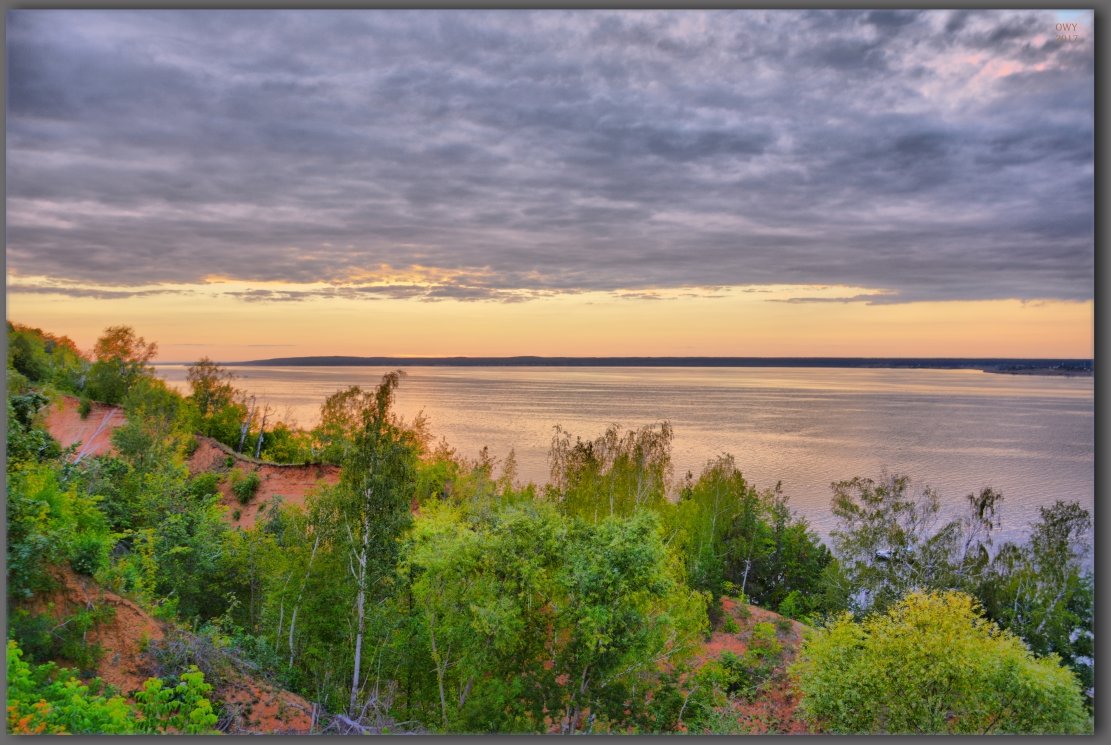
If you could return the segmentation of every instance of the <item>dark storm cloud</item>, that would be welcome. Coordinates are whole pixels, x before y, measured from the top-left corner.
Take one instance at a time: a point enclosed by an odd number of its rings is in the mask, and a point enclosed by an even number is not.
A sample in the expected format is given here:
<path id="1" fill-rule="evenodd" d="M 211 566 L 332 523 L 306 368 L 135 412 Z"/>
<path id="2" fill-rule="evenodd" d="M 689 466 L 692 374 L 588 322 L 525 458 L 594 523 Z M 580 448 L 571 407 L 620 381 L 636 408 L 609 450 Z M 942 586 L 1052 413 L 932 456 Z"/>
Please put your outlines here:
<path id="1" fill-rule="evenodd" d="M 941 11 L 483 12 L 355 11 L 13 11 L 8 18 L 8 267 L 14 275 L 77 285 L 144 286 L 228 278 L 249 282 L 328 283 L 331 287 L 230 293 L 247 302 L 289 302 L 324 297 L 520 301 L 547 294 L 600 290 L 647 298 L 666 288 L 834 284 L 886 291 L 852 300 L 870 302 L 997 298 L 1091 298 L 1093 268 L 1093 74 L 1091 41 L 1056 43 L 1053 13 Z"/>

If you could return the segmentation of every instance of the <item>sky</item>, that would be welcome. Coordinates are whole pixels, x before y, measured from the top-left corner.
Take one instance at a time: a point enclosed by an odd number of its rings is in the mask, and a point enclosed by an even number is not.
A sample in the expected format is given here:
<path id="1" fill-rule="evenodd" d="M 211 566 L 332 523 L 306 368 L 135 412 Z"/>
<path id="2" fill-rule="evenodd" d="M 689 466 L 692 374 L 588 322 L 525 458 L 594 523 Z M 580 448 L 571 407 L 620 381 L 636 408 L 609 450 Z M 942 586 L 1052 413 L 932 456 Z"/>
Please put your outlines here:
<path id="1" fill-rule="evenodd" d="M 624 355 L 1090 357 L 1093 351 L 1094 229 L 1094 65 L 1091 11 L 139 11 L 18 10 L 7 13 L 7 318 L 71 337 L 86 349 L 108 325 L 126 324 L 160 345 L 160 361 L 238 360 L 300 355 Z"/>

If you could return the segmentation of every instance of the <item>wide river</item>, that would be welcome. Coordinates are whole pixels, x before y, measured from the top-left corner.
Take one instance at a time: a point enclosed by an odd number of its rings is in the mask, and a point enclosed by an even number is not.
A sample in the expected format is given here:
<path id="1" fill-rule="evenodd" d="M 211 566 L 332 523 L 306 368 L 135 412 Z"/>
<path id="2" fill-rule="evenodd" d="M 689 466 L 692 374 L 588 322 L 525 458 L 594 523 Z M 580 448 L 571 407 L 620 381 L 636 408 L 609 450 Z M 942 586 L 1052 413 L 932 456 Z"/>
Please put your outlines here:
<path id="1" fill-rule="evenodd" d="M 668 419 L 674 428 L 673 460 L 676 483 L 688 470 L 698 474 L 708 459 L 729 452 L 750 482 L 763 489 L 780 481 L 793 506 L 824 537 L 836 524 L 829 511 L 832 482 L 859 476 L 878 478 L 882 470 L 910 475 L 917 491 L 927 484 L 938 491 L 948 513 L 956 514 L 968 493 L 989 485 L 1003 493 L 1003 535 L 1018 539 L 1037 516 L 1037 507 L 1059 499 L 1076 500 L 1091 510 L 1094 498 L 1094 407 L 1092 378 L 1005 375 L 963 370 L 744 368 L 408 367 L 397 397 L 397 411 L 408 418 L 423 410 L 437 441 L 443 436 L 462 455 L 473 458 L 485 444 L 499 460 L 514 448 L 520 480 L 545 483 L 549 473 L 547 455 L 555 424 L 584 439 L 598 437 L 611 422 L 628 429 Z M 279 418 L 310 427 L 318 422 L 320 405 L 329 394 L 352 385 L 371 387 L 380 382 L 384 367 L 229 367 L 238 377 L 236 385 L 270 405 Z M 157 373 L 180 390 L 187 390 L 184 365 L 159 365 Z"/>

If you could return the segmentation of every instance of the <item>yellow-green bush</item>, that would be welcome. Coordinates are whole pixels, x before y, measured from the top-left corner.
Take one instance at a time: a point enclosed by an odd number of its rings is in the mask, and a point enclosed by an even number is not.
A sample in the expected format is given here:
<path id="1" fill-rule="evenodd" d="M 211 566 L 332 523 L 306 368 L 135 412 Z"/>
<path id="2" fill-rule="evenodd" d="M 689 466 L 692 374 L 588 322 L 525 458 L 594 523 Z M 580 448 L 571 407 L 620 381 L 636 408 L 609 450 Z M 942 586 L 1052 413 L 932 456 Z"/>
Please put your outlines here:
<path id="1" fill-rule="evenodd" d="M 1091 724 L 1083 705 L 1079 683 L 1071 670 L 1061 667 L 1056 657 L 1039 658 L 1030 653 L 1019 638 L 983 618 L 976 599 L 959 592 L 931 593 L 911 592 L 886 613 L 871 616 L 858 623 L 847 613 L 807 638 L 793 671 L 802 695 L 802 708 L 820 729 L 840 733 L 1076 733 L 1090 731 Z"/>

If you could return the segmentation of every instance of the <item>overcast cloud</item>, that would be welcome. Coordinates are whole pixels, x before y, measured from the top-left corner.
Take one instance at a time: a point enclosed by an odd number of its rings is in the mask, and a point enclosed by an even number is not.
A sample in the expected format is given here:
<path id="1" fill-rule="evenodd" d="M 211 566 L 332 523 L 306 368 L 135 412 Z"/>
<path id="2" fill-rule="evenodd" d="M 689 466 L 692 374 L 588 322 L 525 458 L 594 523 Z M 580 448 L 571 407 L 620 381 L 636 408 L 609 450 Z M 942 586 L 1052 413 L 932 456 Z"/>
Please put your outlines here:
<path id="1" fill-rule="evenodd" d="M 833 284 L 876 289 L 856 301 L 1018 298 L 1089 299 L 1093 290 L 1093 41 L 1056 42 L 1053 12 L 866 12 L 72 11 L 28 10 L 8 13 L 7 266 L 17 278 L 39 276 L 85 288 L 194 283 L 216 275 L 251 282 L 333 283 L 334 290 L 242 293 L 243 300 L 270 302 L 321 296 L 517 300 L 560 292 L 612 291 L 651 298 L 653 290 L 779 284 Z M 406 277 L 387 290 L 368 286 L 397 274 Z"/>

